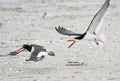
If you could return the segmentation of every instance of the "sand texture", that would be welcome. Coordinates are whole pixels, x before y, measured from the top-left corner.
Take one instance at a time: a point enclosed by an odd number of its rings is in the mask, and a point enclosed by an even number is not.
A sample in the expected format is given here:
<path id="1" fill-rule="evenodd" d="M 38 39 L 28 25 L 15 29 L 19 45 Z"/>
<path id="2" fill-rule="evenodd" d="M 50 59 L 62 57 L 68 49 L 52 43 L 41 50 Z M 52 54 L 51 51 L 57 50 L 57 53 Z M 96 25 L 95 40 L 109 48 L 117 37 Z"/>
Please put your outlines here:
<path id="1" fill-rule="evenodd" d="M 93 41 L 89 41 L 85 40 L 79 41 L 73 46 L 69 49 L 68 47 L 70 43 L 66 40 L 73 39 L 73 37 L 64 36 L 56 32 L 55 27 L 58 27 L 60 25 L 68 29 L 78 32 L 83 33 L 87 28 L 89 24 L 93 17 L 103 4 L 105 0 L 0 0 L 0 81 L 120 81 L 120 0 L 111 0 L 109 9 L 108 10 L 108 14 L 105 18 L 103 26 L 100 32 L 106 35 L 106 41 L 104 45 L 96 46 Z M 37 62 L 27 62 L 24 60 L 30 56 L 27 51 L 22 52 L 16 56 L 8 56 L 9 53 L 16 50 L 24 44 L 38 44 L 43 46 L 49 50 L 54 51 L 56 56 L 54 57 L 46 57 L 43 61 Z"/>

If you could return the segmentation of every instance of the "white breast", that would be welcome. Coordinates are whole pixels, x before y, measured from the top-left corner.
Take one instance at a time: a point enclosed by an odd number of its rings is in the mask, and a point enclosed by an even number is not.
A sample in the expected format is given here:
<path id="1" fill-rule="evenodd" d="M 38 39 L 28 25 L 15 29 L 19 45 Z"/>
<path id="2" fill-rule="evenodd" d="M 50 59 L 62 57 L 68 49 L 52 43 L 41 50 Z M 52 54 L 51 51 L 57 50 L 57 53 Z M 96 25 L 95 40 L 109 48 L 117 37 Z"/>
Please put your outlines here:
<path id="1" fill-rule="evenodd" d="M 89 33 L 86 34 L 84 39 L 88 40 L 92 40 L 97 37 L 93 34 Z"/>

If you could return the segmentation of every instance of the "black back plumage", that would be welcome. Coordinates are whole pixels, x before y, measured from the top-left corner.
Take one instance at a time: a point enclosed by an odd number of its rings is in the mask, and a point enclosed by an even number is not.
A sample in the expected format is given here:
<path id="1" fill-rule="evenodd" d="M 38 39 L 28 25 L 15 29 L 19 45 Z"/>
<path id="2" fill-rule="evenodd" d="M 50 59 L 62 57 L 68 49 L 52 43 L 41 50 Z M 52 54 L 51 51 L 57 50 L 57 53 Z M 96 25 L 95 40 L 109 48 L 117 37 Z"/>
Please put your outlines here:
<path id="1" fill-rule="evenodd" d="M 33 46 L 34 48 L 33 52 L 32 52 L 30 57 L 29 60 L 36 60 L 38 54 L 42 51 L 46 51 L 46 49 L 42 46 L 34 44 L 31 44 L 32 48 Z"/>

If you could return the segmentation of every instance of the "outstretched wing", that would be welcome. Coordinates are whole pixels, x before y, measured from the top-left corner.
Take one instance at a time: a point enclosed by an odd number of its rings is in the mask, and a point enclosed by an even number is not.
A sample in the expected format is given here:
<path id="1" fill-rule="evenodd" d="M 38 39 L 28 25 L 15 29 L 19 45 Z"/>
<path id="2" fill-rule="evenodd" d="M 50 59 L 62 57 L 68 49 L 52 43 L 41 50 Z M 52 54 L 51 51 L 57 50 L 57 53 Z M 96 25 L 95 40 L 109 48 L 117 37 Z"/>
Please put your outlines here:
<path id="1" fill-rule="evenodd" d="M 65 29 L 65 28 L 59 26 L 58 29 L 56 26 L 55 28 L 57 32 L 64 35 L 73 36 L 80 36 L 82 34 L 74 33 L 73 31 Z"/>
<path id="2" fill-rule="evenodd" d="M 37 55 L 42 51 L 46 51 L 46 49 L 42 46 L 34 44 L 30 44 L 34 47 L 34 50 L 31 55 L 29 59 L 30 60 L 36 61 L 35 60 L 37 59 Z"/>
<path id="3" fill-rule="evenodd" d="M 108 9 L 110 0 L 106 0 L 102 7 L 97 13 L 92 20 L 86 32 L 88 31 L 90 33 L 95 33 L 93 34 L 99 33 L 97 32 L 101 29 L 104 18 L 106 15 L 107 7 Z"/>

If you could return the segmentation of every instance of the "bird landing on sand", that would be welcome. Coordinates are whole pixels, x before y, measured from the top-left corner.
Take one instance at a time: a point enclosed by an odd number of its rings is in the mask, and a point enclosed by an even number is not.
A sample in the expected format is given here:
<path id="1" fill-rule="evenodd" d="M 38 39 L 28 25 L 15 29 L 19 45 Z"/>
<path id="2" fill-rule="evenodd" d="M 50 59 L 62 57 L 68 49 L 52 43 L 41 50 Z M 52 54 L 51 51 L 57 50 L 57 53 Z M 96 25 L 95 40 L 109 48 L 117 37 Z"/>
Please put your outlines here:
<path id="1" fill-rule="evenodd" d="M 10 53 L 9 55 L 16 55 L 25 50 L 26 50 L 31 53 L 31 55 L 29 59 L 26 59 L 26 61 L 32 61 L 37 62 L 42 60 L 46 57 L 44 56 L 55 56 L 54 52 L 50 51 L 48 51 L 42 46 L 34 44 L 28 45 L 29 44 L 24 44 L 23 46 L 15 51 Z"/>
<path id="2" fill-rule="evenodd" d="M 92 40 L 98 45 L 99 45 L 99 42 L 98 41 L 102 42 L 104 45 L 105 40 L 105 36 L 102 34 L 98 34 L 98 32 L 101 28 L 103 23 L 104 17 L 106 16 L 106 12 L 109 6 L 110 0 L 106 0 L 102 7 L 96 14 L 92 20 L 90 24 L 85 32 L 86 33 L 80 34 L 81 33 L 76 33 L 70 30 L 68 30 L 65 28 L 59 26 L 58 29 L 56 26 L 55 28 L 57 32 L 64 35 L 73 36 L 78 36 L 73 39 L 74 40 L 69 40 L 67 41 L 72 41 L 72 44 L 67 48 L 70 48 L 76 41 L 74 39 L 81 40 L 83 39 Z"/>

